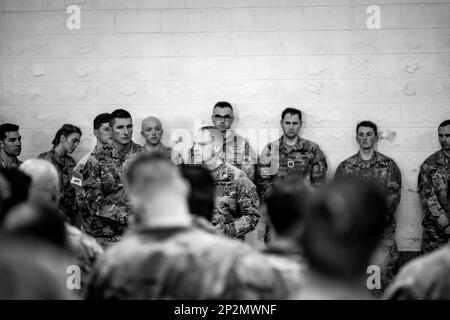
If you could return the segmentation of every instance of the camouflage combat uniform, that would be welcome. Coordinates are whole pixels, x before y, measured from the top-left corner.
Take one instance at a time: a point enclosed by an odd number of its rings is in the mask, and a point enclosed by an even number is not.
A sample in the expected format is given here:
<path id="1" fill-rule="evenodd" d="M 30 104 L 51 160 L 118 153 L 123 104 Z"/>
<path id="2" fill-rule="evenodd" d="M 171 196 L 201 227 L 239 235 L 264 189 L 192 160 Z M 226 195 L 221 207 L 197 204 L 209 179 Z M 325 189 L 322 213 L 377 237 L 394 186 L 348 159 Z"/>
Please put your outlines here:
<path id="1" fill-rule="evenodd" d="M 193 226 L 167 228 L 137 228 L 131 233 L 124 237 L 122 241 L 109 249 L 96 266 L 87 290 L 86 299 L 190 299 L 278 299 L 280 295 L 280 276 L 268 266 L 263 255 L 254 251 L 246 244 L 204 231 Z"/>
<path id="2" fill-rule="evenodd" d="M 443 247 L 427 255 L 412 261 L 404 266 L 401 270 L 393 283 L 386 292 L 384 299 L 393 300 L 450 300 L 450 245 L 444 245 Z"/>
<path id="3" fill-rule="evenodd" d="M 71 180 L 71 183 L 74 189 L 75 189 L 79 211 L 83 219 L 81 224 L 80 229 L 85 232 L 89 232 L 89 225 L 86 221 L 90 221 L 92 214 L 90 211 L 86 198 L 85 188 L 84 190 L 85 181 L 91 176 L 92 172 L 88 171 L 90 170 L 92 171 L 95 166 L 98 165 L 97 159 L 91 155 L 98 152 L 102 147 L 96 146 L 92 152 L 85 155 L 77 164 L 73 171 L 73 176 Z"/>
<path id="4" fill-rule="evenodd" d="M 257 209 L 259 203 L 259 199 L 257 194 L 255 185 L 250 181 L 244 172 L 233 166 L 225 163 L 220 166 L 211 172 L 213 178 L 216 186 L 216 197 L 215 206 L 212 218 L 212 224 L 228 236 L 232 238 L 238 238 L 243 240 L 245 235 L 256 228 L 259 220 L 259 215 Z"/>
<path id="5" fill-rule="evenodd" d="M 223 151 L 224 161 L 234 166 L 243 171 L 252 182 L 254 181 L 255 177 L 255 168 L 257 161 L 256 153 L 254 152 L 249 143 L 248 140 L 237 134 L 232 130 L 227 130 L 227 133 L 224 138 L 223 143 Z"/>
<path id="6" fill-rule="evenodd" d="M 394 160 L 380 153 L 375 151 L 374 155 L 371 159 L 366 161 L 361 158 L 359 153 L 341 162 L 336 171 L 335 176 L 337 178 L 344 176 L 355 176 L 374 181 L 381 186 L 385 193 L 388 209 L 388 217 L 386 217 L 386 226 L 382 241 L 382 247 L 388 257 L 387 267 L 382 269 L 382 291 L 387 286 L 397 272 L 399 255 L 395 240 L 395 233 L 396 227 L 395 212 L 400 202 L 402 180 L 400 171 Z"/>
<path id="7" fill-rule="evenodd" d="M 291 246 L 281 245 L 276 240 L 263 250 L 263 252 L 267 259 L 270 266 L 275 270 L 277 270 L 283 279 L 284 295 L 281 299 L 291 299 L 294 294 L 300 290 L 303 281 L 302 272 L 306 267 L 306 262 L 300 250 Z"/>
<path id="8" fill-rule="evenodd" d="M 173 151 L 173 149 L 161 143 L 160 146 L 159 150 L 155 151 L 150 151 L 145 148 L 145 146 L 144 145 L 143 151 L 148 153 L 153 152 L 151 153 L 155 152 L 159 154 L 166 159 L 176 162 L 172 159 Z"/>
<path id="9" fill-rule="evenodd" d="M 421 166 L 418 181 L 418 186 L 425 215 L 422 222 L 423 228 L 422 250 L 424 253 L 432 251 L 438 248 L 449 241 L 450 235 L 450 227 L 447 221 L 450 219 L 450 198 L 449 194 L 450 168 L 450 158 L 445 155 L 441 149 L 427 158 Z"/>
<path id="10" fill-rule="evenodd" d="M 282 136 L 280 139 L 267 145 L 261 154 L 258 161 L 256 177 L 256 182 L 259 193 L 265 200 L 270 193 L 273 184 L 283 180 L 291 176 L 298 176 L 304 178 L 307 183 L 315 187 L 325 184 L 327 165 L 326 158 L 317 144 L 299 137 L 296 145 L 292 146 L 286 145 Z"/>
<path id="11" fill-rule="evenodd" d="M 131 142 L 131 147 L 126 154 L 119 153 L 112 145 L 105 145 L 97 152 L 92 154 L 94 160 L 87 163 L 87 169 L 89 176 L 84 185 L 85 194 L 91 216 L 85 221 L 86 231 L 95 238 L 102 246 L 107 247 L 112 243 L 119 241 L 124 231 L 127 229 L 128 221 L 131 211 L 125 193 L 123 186 L 123 175 L 124 163 L 128 161 L 138 153 L 142 152 L 143 148 L 135 143 Z"/>
<path id="12" fill-rule="evenodd" d="M 7 166 L 5 162 L 0 157 L 0 167 L 3 168 L 19 168 L 19 167 L 22 163 L 16 156 L 13 160 L 12 164 L 9 166 Z"/>
<path id="13" fill-rule="evenodd" d="M 73 158 L 67 154 L 58 158 L 53 147 L 50 151 L 40 154 L 37 158 L 46 160 L 53 164 L 57 169 L 60 176 L 61 196 L 59 206 L 60 210 L 64 213 L 66 220 L 70 223 L 79 227 L 81 224 L 81 218 L 78 205 L 76 191 L 74 187 L 71 183 L 74 167 L 75 169 L 76 164 Z"/>
<path id="14" fill-rule="evenodd" d="M 100 246 L 95 239 L 85 234 L 77 228 L 69 224 L 66 224 L 66 230 L 68 238 L 69 248 L 73 254 L 76 261 L 77 265 L 80 269 L 81 273 L 81 290 L 75 292 L 81 297 L 85 289 L 88 280 L 94 265 L 96 261 L 100 258 L 103 253 L 103 250 Z"/>

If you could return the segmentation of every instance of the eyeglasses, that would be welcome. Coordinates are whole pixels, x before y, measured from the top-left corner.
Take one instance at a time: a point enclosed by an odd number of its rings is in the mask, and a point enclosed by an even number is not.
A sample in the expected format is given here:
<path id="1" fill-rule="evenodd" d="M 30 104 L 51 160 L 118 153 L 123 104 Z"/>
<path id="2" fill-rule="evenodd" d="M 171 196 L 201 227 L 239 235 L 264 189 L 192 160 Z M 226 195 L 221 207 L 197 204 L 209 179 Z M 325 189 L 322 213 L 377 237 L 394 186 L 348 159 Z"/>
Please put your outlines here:
<path id="1" fill-rule="evenodd" d="M 218 115 L 214 115 L 214 118 L 219 121 L 223 119 L 223 120 L 227 121 L 231 121 L 229 120 L 233 119 L 233 117 L 229 115 L 222 116 Z"/>

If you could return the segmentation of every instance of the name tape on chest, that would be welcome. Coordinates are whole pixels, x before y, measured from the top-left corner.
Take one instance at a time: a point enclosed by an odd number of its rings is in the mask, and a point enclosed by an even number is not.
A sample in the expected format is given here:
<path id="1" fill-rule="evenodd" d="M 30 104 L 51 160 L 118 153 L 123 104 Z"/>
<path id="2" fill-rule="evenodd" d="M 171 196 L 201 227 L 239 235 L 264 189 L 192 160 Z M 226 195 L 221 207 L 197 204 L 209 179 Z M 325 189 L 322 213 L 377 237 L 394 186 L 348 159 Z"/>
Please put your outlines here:
<path id="1" fill-rule="evenodd" d="M 72 176 L 70 183 L 73 184 L 77 185 L 81 187 L 82 185 L 82 181 L 81 179 L 74 176 Z"/>

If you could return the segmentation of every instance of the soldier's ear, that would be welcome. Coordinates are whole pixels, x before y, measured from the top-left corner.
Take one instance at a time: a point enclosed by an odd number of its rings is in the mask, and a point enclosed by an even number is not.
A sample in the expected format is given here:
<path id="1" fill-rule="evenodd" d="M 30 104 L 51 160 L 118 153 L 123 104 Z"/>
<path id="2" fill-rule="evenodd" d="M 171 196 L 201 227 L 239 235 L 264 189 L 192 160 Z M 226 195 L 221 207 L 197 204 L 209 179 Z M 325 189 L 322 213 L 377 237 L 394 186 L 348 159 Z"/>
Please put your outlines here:
<path id="1" fill-rule="evenodd" d="M 93 133 L 96 138 L 98 137 L 98 130 L 96 129 L 94 129 Z"/>

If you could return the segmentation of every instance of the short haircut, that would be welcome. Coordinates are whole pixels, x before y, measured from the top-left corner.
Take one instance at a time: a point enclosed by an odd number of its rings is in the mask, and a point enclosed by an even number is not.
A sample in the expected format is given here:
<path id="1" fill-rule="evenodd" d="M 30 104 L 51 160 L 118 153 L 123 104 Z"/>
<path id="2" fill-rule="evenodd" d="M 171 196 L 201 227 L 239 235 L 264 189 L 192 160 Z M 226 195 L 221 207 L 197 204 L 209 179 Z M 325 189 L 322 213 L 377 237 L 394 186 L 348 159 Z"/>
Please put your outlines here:
<path id="1" fill-rule="evenodd" d="M 2 202 L 1 206 L 2 211 L 0 213 L 0 226 L 3 219 L 9 210 L 19 204 L 26 202 L 28 199 L 29 194 L 29 190 L 31 183 L 31 178 L 27 175 L 16 168 L 0 168 L 0 174 L 6 181 L 9 186 L 10 194 L 6 198 L 0 199 Z"/>
<path id="2" fill-rule="evenodd" d="M 439 126 L 439 128 L 444 127 L 450 125 L 450 119 L 443 121 Z"/>
<path id="3" fill-rule="evenodd" d="M 126 166 L 125 173 L 125 180 L 128 186 L 132 186 L 136 179 L 136 172 L 138 168 L 142 165 L 146 165 L 150 164 L 154 165 L 158 165 L 162 164 L 175 169 L 175 170 L 179 170 L 172 162 L 161 155 L 156 153 L 140 153 L 133 158 Z M 154 170 L 155 175 L 154 180 L 150 182 L 157 184 L 168 182 L 164 180 L 164 172 L 155 172 L 158 170 Z M 156 174 L 159 173 L 160 175 Z"/>
<path id="4" fill-rule="evenodd" d="M 364 273 L 372 255 L 380 240 L 387 222 L 388 210 L 385 197 L 380 187 L 373 182 L 360 178 L 346 176 L 335 180 L 323 188 L 316 191 L 310 199 L 304 222 L 304 229 L 301 244 L 305 257 L 313 269 L 333 277 L 346 278 L 354 278 Z"/>
<path id="5" fill-rule="evenodd" d="M 101 125 L 105 123 L 107 123 L 109 124 L 111 116 L 109 113 L 102 113 L 98 115 L 94 118 L 93 125 L 94 130 L 96 130 L 100 129 Z"/>
<path id="6" fill-rule="evenodd" d="M 9 123 L 5 123 L 0 125 L 0 140 L 4 140 L 6 137 L 6 133 L 11 132 L 15 132 L 19 131 L 19 126 L 14 124 Z"/>
<path id="7" fill-rule="evenodd" d="M 283 235 L 294 229 L 298 229 L 298 226 L 301 222 L 305 213 L 305 204 L 310 194 L 310 189 L 300 177 L 292 177 L 282 181 L 280 181 L 274 184 L 271 193 L 266 199 L 267 211 L 268 216 L 277 234 Z"/>
<path id="8" fill-rule="evenodd" d="M 287 114 L 298 115 L 300 122 L 302 119 L 302 112 L 299 110 L 295 108 L 287 107 L 289 108 L 284 109 L 281 116 L 281 118 L 282 122 L 284 118 Z"/>
<path id="9" fill-rule="evenodd" d="M 188 199 L 190 212 L 193 214 L 201 216 L 211 222 L 213 212 L 215 205 L 215 184 L 213 179 L 209 170 L 200 165 L 187 164 L 182 166 L 181 167 L 181 172 L 184 178 L 190 183 L 191 189 L 190 194 Z"/>
<path id="10" fill-rule="evenodd" d="M 365 120 L 358 123 L 356 129 L 356 134 L 358 135 L 359 128 L 362 127 L 368 127 L 373 129 L 376 136 L 378 136 L 378 129 L 376 124 L 371 121 Z"/>
<path id="11" fill-rule="evenodd" d="M 209 132 L 211 136 L 213 139 L 213 143 L 218 143 L 223 144 L 223 136 L 220 130 L 216 128 L 213 126 L 206 126 L 202 127 L 198 130 L 203 132 L 205 131 Z"/>
<path id="12" fill-rule="evenodd" d="M 233 108 L 232 105 L 228 102 L 224 101 L 220 101 L 218 102 L 214 105 L 213 110 L 216 108 L 230 108 L 233 112 Z"/>
<path id="13" fill-rule="evenodd" d="M 53 145 L 56 146 L 60 143 L 60 139 L 62 135 L 63 136 L 68 137 L 70 134 L 75 133 L 82 135 L 81 129 L 78 127 L 71 124 L 64 124 L 56 133 L 54 138 L 52 142 Z"/>
<path id="14" fill-rule="evenodd" d="M 22 237 L 39 240 L 49 244 L 51 244 L 61 249 L 68 249 L 68 240 L 63 216 L 58 208 L 45 204 L 28 204 L 17 207 L 17 210 L 29 210 L 29 213 L 25 219 L 19 220 L 16 218 L 12 217 L 17 211 L 12 209 L 6 217 L 4 222 L 5 227 L 9 233 Z"/>
<path id="15" fill-rule="evenodd" d="M 109 122 L 111 127 L 112 127 L 114 123 L 114 119 L 118 118 L 119 119 L 132 119 L 131 114 L 127 111 L 123 109 L 116 109 L 110 114 L 110 118 Z"/>

